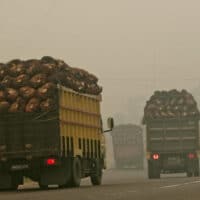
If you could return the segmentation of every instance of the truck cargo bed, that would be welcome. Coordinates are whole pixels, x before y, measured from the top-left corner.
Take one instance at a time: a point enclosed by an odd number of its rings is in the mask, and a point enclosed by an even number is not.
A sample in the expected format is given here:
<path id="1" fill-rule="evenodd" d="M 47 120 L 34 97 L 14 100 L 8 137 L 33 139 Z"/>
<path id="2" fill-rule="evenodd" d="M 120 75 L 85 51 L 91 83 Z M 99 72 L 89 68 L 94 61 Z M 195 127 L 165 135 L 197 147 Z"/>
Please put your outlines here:
<path id="1" fill-rule="evenodd" d="M 198 123 L 198 119 L 174 119 L 170 120 L 157 120 L 149 121 L 147 124 L 147 148 L 149 151 L 164 152 L 176 152 L 189 151 L 194 150 L 199 148 L 199 137 L 198 128 L 199 124 Z"/>
<path id="2" fill-rule="evenodd" d="M 6 114 L 0 116 L 0 149 L 1 157 L 6 157 L 6 159 L 15 158 L 23 158 L 29 155 L 37 157 L 52 155 L 58 154 L 59 150 L 59 126 L 58 113 L 56 110 L 55 112 L 45 113 L 46 112 L 40 113 L 28 113 Z"/>

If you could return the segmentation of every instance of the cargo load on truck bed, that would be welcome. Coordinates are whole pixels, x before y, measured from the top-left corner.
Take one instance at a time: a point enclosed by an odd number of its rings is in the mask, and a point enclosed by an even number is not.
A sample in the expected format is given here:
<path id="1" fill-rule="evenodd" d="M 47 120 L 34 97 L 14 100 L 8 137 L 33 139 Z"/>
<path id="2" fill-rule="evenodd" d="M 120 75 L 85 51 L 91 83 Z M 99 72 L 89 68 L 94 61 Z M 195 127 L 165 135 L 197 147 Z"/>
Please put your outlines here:
<path id="1" fill-rule="evenodd" d="M 96 95 L 100 94 L 102 92 L 102 88 L 98 84 L 98 78 L 92 74 L 82 69 L 76 68 L 71 67 L 63 61 L 48 56 L 44 56 L 39 60 L 35 59 L 27 60 L 13 60 L 5 64 L 0 63 L 0 113 L 32 112 L 49 111 L 55 109 L 55 92 L 57 84 L 64 86 L 73 90 L 80 93 Z"/>
<path id="2" fill-rule="evenodd" d="M 190 117 L 195 118 L 199 117 L 199 111 L 197 107 L 197 104 L 193 97 L 190 93 L 185 90 L 179 91 L 178 91 L 174 89 L 173 90 L 167 91 L 156 91 L 147 102 L 145 107 L 144 110 L 144 114 L 143 123 L 146 123 L 146 121 L 156 119 L 163 119 L 182 118 L 186 118 Z"/>

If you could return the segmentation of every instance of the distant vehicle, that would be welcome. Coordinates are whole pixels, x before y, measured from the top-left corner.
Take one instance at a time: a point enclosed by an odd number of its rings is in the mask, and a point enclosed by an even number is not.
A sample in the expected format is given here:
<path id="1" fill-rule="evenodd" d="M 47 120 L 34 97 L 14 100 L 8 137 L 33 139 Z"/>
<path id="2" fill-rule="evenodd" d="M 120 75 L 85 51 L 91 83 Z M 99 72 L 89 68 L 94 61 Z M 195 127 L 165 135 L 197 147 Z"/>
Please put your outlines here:
<path id="1" fill-rule="evenodd" d="M 142 129 L 140 126 L 131 124 L 125 124 L 123 125 L 119 125 L 114 128 L 112 132 L 113 148 L 114 152 L 115 164 L 117 168 L 133 168 L 142 169 L 143 167 L 144 153 L 143 146 L 143 142 Z"/>
<path id="2" fill-rule="evenodd" d="M 151 97 L 151 102 L 149 101 L 146 107 L 146 113 L 151 114 L 151 118 L 146 118 L 144 122 L 146 126 L 147 155 L 148 167 L 148 178 L 160 178 L 160 173 L 171 173 L 186 172 L 188 177 L 193 176 L 199 176 L 199 148 L 200 150 L 199 141 L 199 119 L 197 107 L 195 102 L 192 96 L 188 93 L 183 90 L 184 92 L 179 93 L 174 90 L 171 92 L 162 92 L 155 95 Z M 169 114 L 165 114 L 161 114 L 164 112 L 168 112 Z M 192 109 L 196 112 L 191 112 Z"/>

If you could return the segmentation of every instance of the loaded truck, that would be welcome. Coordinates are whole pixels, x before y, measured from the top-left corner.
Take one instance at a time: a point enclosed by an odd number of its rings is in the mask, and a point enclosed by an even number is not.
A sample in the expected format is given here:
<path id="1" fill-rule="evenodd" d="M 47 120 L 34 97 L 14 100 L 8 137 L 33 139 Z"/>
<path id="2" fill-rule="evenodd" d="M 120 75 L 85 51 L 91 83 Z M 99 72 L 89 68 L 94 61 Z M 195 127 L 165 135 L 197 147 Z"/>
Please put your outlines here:
<path id="1" fill-rule="evenodd" d="M 0 114 L 0 189 L 17 189 L 20 184 L 23 184 L 23 177 L 27 177 L 39 183 L 40 188 L 45 189 L 50 185 L 58 185 L 59 187 L 80 186 L 81 179 L 85 177 L 90 177 L 93 185 L 101 185 L 102 171 L 105 165 L 104 160 L 104 139 L 100 109 L 101 95 L 91 95 L 80 93 L 60 85 L 58 85 L 54 96 L 56 100 L 56 105 L 54 110 L 49 111 L 27 113 L 25 112 Z M 113 126 L 113 119 L 109 118 L 108 123 L 111 130 Z"/>
<path id="2" fill-rule="evenodd" d="M 40 187 L 44 189 L 51 185 L 57 185 L 61 187 L 73 186 L 78 187 L 80 184 L 81 178 L 90 177 L 93 185 L 101 185 L 102 171 L 105 165 L 104 161 L 105 150 L 104 139 L 100 109 L 102 87 L 98 86 L 98 78 L 94 75 L 80 68 L 73 68 L 60 59 L 54 59 L 53 57 L 45 56 L 40 59 L 35 59 L 23 60 L 15 59 L 5 63 L 0 63 L 0 189 L 17 189 L 19 184 L 23 184 L 24 177 L 28 177 L 34 181 L 38 182 Z M 113 119 L 108 119 L 110 130 L 113 126 Z"/>
<path id="3" fill-rule="evenodd" d="M 189 119 L 180 119 L 162 120 L 158 120 L 148 121 L 146 125 L 147 141 L 147 148 L 148 170 L 148 174 L 149 178 L 160 178 L 160 173 L 171 173 L 186 172 L 188 177 L 193 175 L 198 177 L 199 173 L 199 162 L 198 158 L 199 148 L 199 120 L 197 119 L 187 118 Z"/>
<path id="4" fill-rule="evenodd" d="M 140 126 L 132 124 L 123 124 L 119 125 L 116 125 L 111 134 L 112 135 L 113 147 L 115 163 L 116 168 L 131 168 L 142 169 L 143 167 L 144 156 L 142 128 Z"/>
<path id="5" fill-rule="evenodd" d="M 186 172 L 188 177 L 193 176 L 199 176 L 199 148 L 200 150 L 199 141 L 199 115 L 196 103 L 191 103 L 194 99 L 189 94 L 188 97 L 190 98 L 190 106 L 189 103 L 180 93 L 175 95 L 173 92 L 167 94 L 154 95 L 148 103 L 145 109 L 145 115 L 146 115 L 144 123 L 146 126 L 146 135 L 148 175 L 149 179 L 156 178 L 160 178 L 160 173 L 171 173 Z M 187 107 L 183 113 L 183 106 Z M 181 97 L 184 100 L 180 101 Z"/>

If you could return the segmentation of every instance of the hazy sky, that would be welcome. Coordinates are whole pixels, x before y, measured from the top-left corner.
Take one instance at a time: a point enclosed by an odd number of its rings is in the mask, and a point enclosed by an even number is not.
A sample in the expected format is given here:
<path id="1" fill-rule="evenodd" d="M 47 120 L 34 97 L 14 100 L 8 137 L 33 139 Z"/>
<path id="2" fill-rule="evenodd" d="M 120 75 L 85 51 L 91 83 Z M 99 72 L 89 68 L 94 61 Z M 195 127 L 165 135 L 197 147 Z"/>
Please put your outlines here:
<path id="1" fill-rule="evenodd" d="M 200 11 L 199 13 L 200 2 L 197 0 L 108 0 L 0 0 L 0 62 L 5 62 L 14 58 L 39 58 L 44 55 L 48 55 L 63 59 L 70 65 L 86 69 L 93 73 L 98 75 L 100 83 L 104 87 L 102 109 L 104 116 L 113 115 L 120 113 L 124 116 L 124 122 L 132 122 L 139 121 L 142 115 L 142 106 L 154 90 L 159 89 L 184 88 L 191 90 L 199 85 L 200 81 Z"/>

